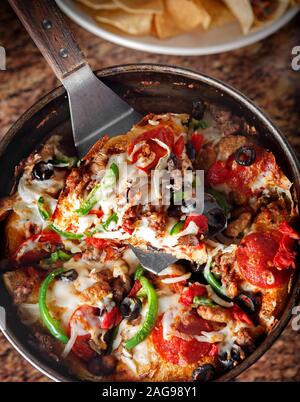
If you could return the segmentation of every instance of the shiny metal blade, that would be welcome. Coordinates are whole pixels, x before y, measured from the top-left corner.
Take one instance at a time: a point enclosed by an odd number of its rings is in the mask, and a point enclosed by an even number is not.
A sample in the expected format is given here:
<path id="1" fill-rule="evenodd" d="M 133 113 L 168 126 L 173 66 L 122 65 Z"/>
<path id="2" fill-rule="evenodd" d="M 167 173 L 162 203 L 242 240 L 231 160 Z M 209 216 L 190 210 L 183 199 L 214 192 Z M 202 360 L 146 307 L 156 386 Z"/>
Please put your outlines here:
<path id="1" fill-rule="evenodd" d="M 175 263 L 178 259 L 178 258 L 170 254 L 160 251 L 154 252 L 156 251 L 147 251 L 140 248 L 136 247 L 130 245 L 130 247 L 140 262 L 143 267 L 147 270 L 155 274 L 158 274 L 165 269 L 171 264 Z"/>
<path id="2" fill-rule="evenodd" d="M 67 91 L 68 95 L 74 140 L 79 157 L 83 157 L 95 142 L 104 135 L 112 136 L 125 133 L 136 123 L 143 117 L 138 113 L 109 88 L 105 85 L 95 76 L 90 67 L 86 65 L 63 79 L 63 84 Z"/>

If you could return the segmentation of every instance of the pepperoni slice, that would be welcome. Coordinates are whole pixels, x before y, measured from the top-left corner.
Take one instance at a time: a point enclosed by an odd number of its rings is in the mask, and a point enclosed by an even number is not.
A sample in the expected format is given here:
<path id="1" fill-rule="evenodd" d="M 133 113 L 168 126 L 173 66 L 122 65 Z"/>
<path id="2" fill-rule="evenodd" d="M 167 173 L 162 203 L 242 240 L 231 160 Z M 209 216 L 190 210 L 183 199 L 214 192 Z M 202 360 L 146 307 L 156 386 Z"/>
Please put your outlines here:
<path id="1" fill-rule="evenodd" d="M 152 332 L 152 339 L 156 352 L 165 360 L 173 364 L 183 366 L 189 364 L 195 363 L 200 360 L 204 356 L 209 355 L 212 345 L 204 342 L 199 342 L 193 338 L 187 340 L 174 336 L 167 340 L 163 337 L 163 327 L 162 322 L 163 314 L 158 319 L 156 326 Z M 210 331 L 211 328 L 208 322 L 199 317 L 195 311 L 189 314 L 187 321 L 186 319 L 184 323 L 179 323 L 177 330 L 186 335 L 201 335 L 201 331 Z"/>
<path id="2" fill-rule="evenodd" d="M 295 240 L 295 232 L 293 231 L 293 237 L 280 229 L 282 227 L 284 231 L 287 225 L 285 222 L 277 231 L 254 232 L 246 236 L 242 241 L 237 251 L 237 261 L 240 273 L 245 280 L 256 286 L 263 288 L 275 288 L 282 287 L 287 281 L 290 275 L 290 268 L 294 268 L 296 253 L 293 249 Z"/>
<path id="3" fill-rule="evenodd" d="M 208 185 L 215 186 L 226 184 L 233 190 L 249 195 L 255 192 L 259 192 L 263 186 L 263 181 L 260 188 L 257 184 L 254 191 L 252 189 L 253 185 L 263 173 L 272 172 L 274 184 L 280 180 L 280 174 L 276 164 L 275 158 L 273 154 L 258 146 L 254 146 L 256 153 L 256 160 L 251 166 L 245 166 L 239 165 L 235 160 L 234 154 L 229 157 L 226 161 L 216 161 L 209 169 L 206 177 Z"/>
<path id="4" fill-rule="evenodd" d="M 91 321 L 97 320 L 99 316 L 99 309 L 88 305 L 82 305 L 75 310 L 70 319 L 68 327 L 68 337 L 71 333 L 71 325 L 76 325 L 80 327 L 85 330 L 87 330 L 86 326 L 90 324 L 88 323 Z M 72 348 L 72 352 L 78 356 L 78 357 L 84 361 L 88 361 L 97 354 L 92 350 L 89 344 L 91 337 L 90 333 L 85 333 L 87 334 L 77 336 L 77 337 Z M 100 320 L 99 325 L 100 327 Z"/>
<path id="5" fill-rule="evenodd" d="M 158 140 L 166 145 L 172 150 L 174 147 L 174 134 L 173 130 L 169 127 L 158 127 L 148 131 L 138 136 L 128 147 L 128 154 L 130 155 L 133 151 L 136 144 L 143 142 L 148 146 L 148 150 L 145 146 L 135 152 L 131 157 L 133 164 L 137 162 L 141 155 L 145 159 L 150 156 L 145 154 L 146 150 L 152 154 L 152 156 L 149 160 L 148 165 L 139 168 L 147 173 L 152 169 L 154 169 L 161 158 L 167 154 L 167 150 L 156 141 L 154 140 Z M 179 153 L 181 145 L 178 142 L 177 147 Z"/>
<path id="6" fill-rule="evenodd" d="M 138 136 L 132 141 L 128 147 L 128 154 L 131 154 L 134 148 L 134 146 L 140 142 L 145 141 L 152 140 L 156 139 L 159 140 L 165 144 L 169 147 L 172 148 L 174 144 L 174 133 L 172 129 L 168 127 L 157 127 L 142 134 Z"/>
<path id="7" fill-rule="evenodd" d="M 62 242 L 61 238 L 58 234 L 51 232 L 42 232 L 32 236 L 24 241 L 18 248 L 14 256 L 10 259 L 21 265 L 29 265 L 37 263 L 41 260 L 46 258 L 50 256 L 52 252 L 56 250 L 58 246 L 60 246 Z"/>

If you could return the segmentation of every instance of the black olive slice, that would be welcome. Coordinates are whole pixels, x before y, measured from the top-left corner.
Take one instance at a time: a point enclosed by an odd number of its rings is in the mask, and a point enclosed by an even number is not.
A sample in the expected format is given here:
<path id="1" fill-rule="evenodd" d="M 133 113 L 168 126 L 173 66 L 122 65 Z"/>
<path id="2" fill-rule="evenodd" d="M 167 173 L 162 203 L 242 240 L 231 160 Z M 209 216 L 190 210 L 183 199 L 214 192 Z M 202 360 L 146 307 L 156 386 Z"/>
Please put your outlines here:
<path id="1" fill-rule="evenodd" d="M 202 100 L 198 100 L 198 101 L 193 102 L 193 106 L 191 115 L 193 119 L 200 120 L 203 118 L 205 110 L 205 105 L 203 101 Z"/>
<path id="2" fill-rule="evenodd" d="M 120 309 L 122 316 L 128 320 L 132 320 L 136 319 L 139 315 L 141 311 L 142 305 L 141 300 L 137 298 L 134 298 L 126 297 L 123 301 L 120 306 Z"/>
<path id="3" fill-rule="evenodd" d="M 239 165 L 244 166 L 251 166 L 254 162 L 256 159 L 256 152 L 254 147 L 248 146 L 241 146 L 235 153 L 235 160 Z"/>
<path id="4" fill-rule="evenodd" d="M 261 303 L 261 298 L 253 293 L 248 292 L 246 293 L 241 293 L 236 297 L 236 301 L 239 306 L 248 313 L 254 313 L 259 310 Z"/>
<path id="5" fill-rule="evenodd" d="M 33 179 L 39 180 L 41 181 L 48 180 L 52 177 L 54 173 L 54 169 L 52 164 L 41 161 L 36 164 L 33 169 L 32 174 Z"/>
<path id="6" fill-rule="evenodd" d="M 70 282 L 75 281 L 78 277 L 78 273 L 75 269 L 71 269 L 67 271 L 60 274 L 59 278 L 62 280 Z"/>
<path id="7" fill-rule="evenodd" d="M 229 355 L 226 352 L 219 355 L 218 358 L 219 361 L 223 367 L 224 370 L 229 370 L 236 366 L 241 360 L 241 349 L 238 345 L 234 344 L 232 348 Z"/>
<path id="8" fill-rule="evenodd" d="M 202 382 L 206 382 L 210 381 L 214 378 L 215 374 L 215 369 L 213 365 L 209 364 L 205 364 L 201 366 L 194 370 L 192 375 L 193 381 Z"/>

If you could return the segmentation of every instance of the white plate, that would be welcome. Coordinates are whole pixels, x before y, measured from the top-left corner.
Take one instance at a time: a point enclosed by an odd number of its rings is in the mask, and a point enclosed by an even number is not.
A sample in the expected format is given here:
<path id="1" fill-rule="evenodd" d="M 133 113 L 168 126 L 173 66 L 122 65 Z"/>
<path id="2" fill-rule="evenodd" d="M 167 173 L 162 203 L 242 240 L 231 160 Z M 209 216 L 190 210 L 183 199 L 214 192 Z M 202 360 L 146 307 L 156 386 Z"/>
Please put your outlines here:
<path id="1" fill-rule="evenodd" d="M 162 40 L 149 36 L 139 37 L 113 32 L 99 25 L 92 17 L 87 14 L 72 0 L 55 0 L 61 9 L 75 22 L 90 32 L 104 39 L 119 45 L 142 51 L 163 54 L 184 56 L 195 55 L 206 55 L 224 52 L 252 44 L 274 33 L 290 21 L 297 13 L 300 9 L 300 7 L 294 7 L 289 10 L 277 20 L 245 36 L 241 32 L 240 25 L 236 22 L 231 23 L 207 32 L 193 32 L 186 34 L 167 40 Z"/>

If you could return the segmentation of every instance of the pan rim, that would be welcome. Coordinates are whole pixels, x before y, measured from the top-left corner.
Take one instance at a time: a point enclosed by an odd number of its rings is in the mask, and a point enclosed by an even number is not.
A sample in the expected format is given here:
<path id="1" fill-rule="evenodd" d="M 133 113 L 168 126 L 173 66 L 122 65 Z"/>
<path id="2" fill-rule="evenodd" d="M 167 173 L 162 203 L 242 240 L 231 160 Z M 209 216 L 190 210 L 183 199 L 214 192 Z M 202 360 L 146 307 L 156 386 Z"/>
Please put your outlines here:
<path id="1" fill-rule="evenodd" d="M 281 148 L 287 155 L 293 171 L 300 175 L 300 164 L 295 153 L 287 140 L 281 131 L 272 122 L 265 112 L 241 92 L 233 87 L 220 80 L 190 69 L 163 64 L 141 63 L 136 64 L 128 64 L 112 66 L 95 71 L 98 77 L 112 77 L 116 75 L 145 72 L 170 74 L 178 77 L 182 77 L 203 83 L 213 88 L 221 91 L 250 111 L 252 115 L 262 122 Z M 253 353 L 237 366 L 219 377 L 215 381 L 231 381 L 257 361 L 273 344 L 287 326 L 292 314 L 292 309 L 296 305 L 300 298 L 300 272 L 298 271 L 293 280 L 293 285 L 288 301 L 276 327 L 256 349 Z M 66 381 L 64 382 L 77 381 L 71 376 L 62 375 L 42 361 L 29 350 L 26 350 L 26 346 L 17 340 L 14 334 L 10 331 L 2 330 L 5 337 L 20 354 L 24 358 L 38 370 L 54 381 L 59 382 Z M 56 99 L 65 93 L 64 87 L 60 86 L 51 91 L 32 105 L 28 110 L 23 113 L 2 138 L 1 143 L 1 148 L 6 146 L 10 141 L 18 132 L 24 123 L 46 106 L 53 100 Z"/>

